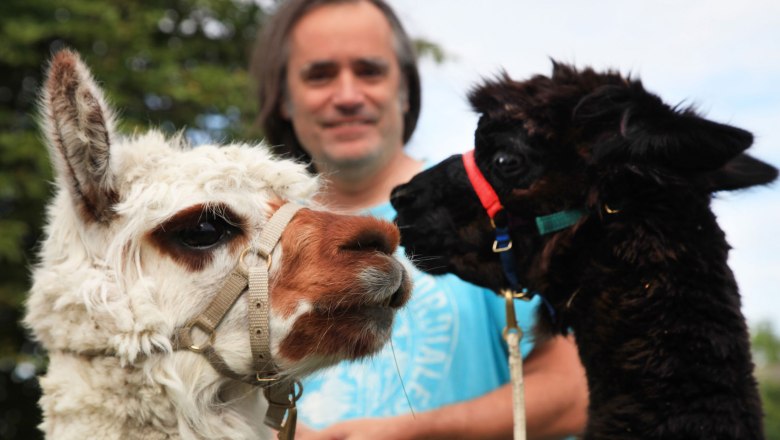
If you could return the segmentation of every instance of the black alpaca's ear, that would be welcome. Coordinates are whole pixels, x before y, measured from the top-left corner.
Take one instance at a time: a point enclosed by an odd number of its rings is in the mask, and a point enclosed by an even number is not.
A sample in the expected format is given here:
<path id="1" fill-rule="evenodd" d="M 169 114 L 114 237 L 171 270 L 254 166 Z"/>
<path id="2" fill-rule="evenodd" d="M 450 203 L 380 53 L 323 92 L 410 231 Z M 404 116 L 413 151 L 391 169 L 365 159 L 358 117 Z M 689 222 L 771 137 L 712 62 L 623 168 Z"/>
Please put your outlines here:
<path id="1" fill-rule="evenodd" d="M 474 111 L 488 117 L 494 117 L 500 114 L 511 114 L 517 107 L 517 99 L 515 91 L 512 85 L 513 83 L 506 72 L 502 72 L 493 80 L 488 80 L 471 90 L 468 95 L 469 101 Z"/>
<path id="2" fill-rule="evenodd" d="M 740 154 L 726 163 L 720 168 L 704 175 L 705 179 L 706 185 L 710 192 L 741 189 L 770 183 L 776 179 L 778 175 L 778 170 L 773 166 L 746 154 Z"/>
<path id="3" fill-rule="evenodd" d="M 689 173 L 707 172 L 719 169 L 749 147 L 753 141 L 752 133 L 739 128 L 705 119 L 698 115 L 691 109 L 675 109 L 664 103 L 656 96 L 644 90 L 640 82 L 636 81 L 622 86 L 611 86 L 605 87 L 584 98 L 575 111 L 575 122 L 579 121 L 587 132 L 607 139 L 594 146 L 593 154 L 595 160 L 614 159 L 636 163 L 658 165 Z M 605 132 L 614 132 L 612 136 L 603 136 Z"/>
<path id="4" fill-rule="evenodd" d="M 549 58 L 552 65 L 551 81 L 559 83 L 576 83 L 581 77 L 581 72 L 577 70 L 574 66 Z"/>
<path id="5" fill-rule="evenodd" d="M 674 169 L 697 172 L 717 170 L 747 149 L 753 142 L 753 134 L 739 128 L 701 118 L 690 111 L 679 113 L 673 110 L 651 114 L 632 115 L 633 109 L 623 115 L 623 135 L 629 142 L 630 153 L 633 158 L 645 159 Z"/>

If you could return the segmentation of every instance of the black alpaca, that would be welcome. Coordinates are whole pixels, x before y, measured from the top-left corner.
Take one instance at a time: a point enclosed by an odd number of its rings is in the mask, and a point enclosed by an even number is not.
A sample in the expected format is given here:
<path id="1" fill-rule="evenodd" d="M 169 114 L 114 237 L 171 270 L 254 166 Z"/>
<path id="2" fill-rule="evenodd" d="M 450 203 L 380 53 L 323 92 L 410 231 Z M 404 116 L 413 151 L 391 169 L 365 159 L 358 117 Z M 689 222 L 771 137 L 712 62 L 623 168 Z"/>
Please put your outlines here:
<path id="1" fill-rule="evenodd" d="M 763 439 L 761 404 L 753 371 L 748 334 L 734 277 L 727 264 L 728 244 L 710 208 L 711 193 L 769 183 L 777 177 L 777 169 L 743 153 L 753 143 L 750 132 L 703 119 L 692 110 L 672 108 L 644 89 L 640 81 L 611 72 L 601 73 L 555 64 L 551 77 L 539 75 L 519 83 L 505 76 L 484 83 L 469 95 L 473 108 L 481 114 L 475 138 L 475 163 L 497 194 L 505 210 L 495 220 L 508 225 L 516 259 L 516 271 L 524 286 L 541 293 L 555 311 L 540 307 L 539 334 L 574 332 L 589 382 L 590 406 L 585 439 Z M 498 291 L 508 285 L 498 255 L 490 249 L 495 237 L 492 226 L 466 176 L 460 154 L 446 160 L 395 190 L 392 197 L 405 248 L 430 273 L 454 272 L 465 279 Z M 542 234 L 535 225 L 535 219 L 558 212 L 579 212 L 581 216 L 563 230 Z"/>

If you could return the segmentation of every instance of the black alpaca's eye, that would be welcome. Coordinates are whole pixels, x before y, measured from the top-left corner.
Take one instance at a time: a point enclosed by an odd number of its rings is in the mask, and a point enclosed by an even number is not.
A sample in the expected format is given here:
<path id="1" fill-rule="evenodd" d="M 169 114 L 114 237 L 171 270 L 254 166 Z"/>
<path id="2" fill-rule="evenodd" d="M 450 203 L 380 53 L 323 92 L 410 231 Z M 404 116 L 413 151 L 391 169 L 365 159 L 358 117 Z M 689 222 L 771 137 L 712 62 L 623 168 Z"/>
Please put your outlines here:
<path id="1" fill-rule="evenodd" d="M 524 169 L 524 160 L 519 156 L 503 152 L 497 152 L 493 158 L 493 163 L 496 169 L 500 171 L 503 176 L 518 176 Z"/>
<path id="2" fill-rule="evenodd" d="M 180 243 L 187 247 L 198 249 L 206 249 L 214 246 L 222 242 L 230 236 L 235 228 L 229 224 L 226 220 L 218 216 L 209 214 L 206 219 L 200 219 L 196 224 L 183 228 L 177 232 L 176 237 Z"/>

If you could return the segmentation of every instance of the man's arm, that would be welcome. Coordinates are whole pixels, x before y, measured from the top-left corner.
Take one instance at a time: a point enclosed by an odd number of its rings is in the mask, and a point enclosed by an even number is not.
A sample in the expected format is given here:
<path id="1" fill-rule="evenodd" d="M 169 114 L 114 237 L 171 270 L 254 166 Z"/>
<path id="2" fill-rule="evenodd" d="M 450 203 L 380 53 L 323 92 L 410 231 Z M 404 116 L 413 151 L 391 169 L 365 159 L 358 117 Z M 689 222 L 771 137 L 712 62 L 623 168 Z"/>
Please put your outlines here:
<path id="1" fill-rule="evenodd" d="M 298 437 L 304 440 L 319 439 L 338 440 L 421 439 L 511 439 L 513 424 L 511 392 L 511 384 L 507 384 L 479 398 L 412 415 L 354 420 L 340 423 L 318 432 L 303 432 Z M 524 375 L 528 439 L 559 438 L 582 432 L 585 426 L 588 394 L 584 370 L 579 360 L 573 338 L 557 337 L 535 348 L 524 363 Z"/>

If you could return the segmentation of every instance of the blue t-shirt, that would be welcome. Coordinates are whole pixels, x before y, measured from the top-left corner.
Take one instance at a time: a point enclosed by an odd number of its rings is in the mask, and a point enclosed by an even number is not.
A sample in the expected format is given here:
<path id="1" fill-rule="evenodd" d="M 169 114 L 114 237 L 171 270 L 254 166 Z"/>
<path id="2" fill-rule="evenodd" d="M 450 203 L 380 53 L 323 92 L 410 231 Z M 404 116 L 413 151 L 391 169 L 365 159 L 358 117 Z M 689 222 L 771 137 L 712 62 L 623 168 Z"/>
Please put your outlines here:
<path id="1" fill-rule="evenodd" d="M 491 291 L 463 281 L 454 275 L 432 276 L 416 269 L 403 255 L 403 248 L 398 251 L 415 283 L 410 302 L 396 314 L 391 340 L 379 353 L 369 358 L 352 362 L 343 362 L 314 374 L 303 381 L 304 392 L 298 403 L 300 421 L 313 428 L 320 429 L 340 421 L 357 418 L 391 416 L 410 412 L 410 403 L 415 412 L 425 411 L 453 403 L 473 399 L 499 387 L 510 380 L 507 363 L 508 351 L 501 334 L 506 322 L 504 300 Z M 521 351 L 525 357 L 533 347 L 531 332 L 538 300 L 529 302 L 515 301 L 516 316 L 525 335 L 521 342 Z M 395 210 L 387 203 L 367 211 L 371 215 L 388 220 L 395 218 Z"/>

